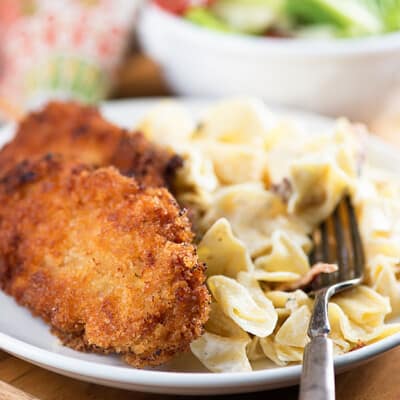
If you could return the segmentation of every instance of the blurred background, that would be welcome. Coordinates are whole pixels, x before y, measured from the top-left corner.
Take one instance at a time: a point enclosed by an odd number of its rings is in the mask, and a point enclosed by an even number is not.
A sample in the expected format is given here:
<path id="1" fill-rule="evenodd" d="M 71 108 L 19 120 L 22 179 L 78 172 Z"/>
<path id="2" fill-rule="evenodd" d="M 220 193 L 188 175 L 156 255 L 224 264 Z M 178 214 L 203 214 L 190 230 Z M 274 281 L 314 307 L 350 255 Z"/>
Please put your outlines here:
<path id="1" fill-rule="evenodd" d="M 400 0 L 100 0 L 0 0 L 0 118 L 3 122 L 20 118 L 24 111 L 37 106 L 51 98 L 70 98 L 89 103 L 95 103 L 107 99 L 178 95 L 185 96 L 218 97 L 232 95 L 252 95 L 261 97 L 270 104 L 287 106 L 334 116 L 342 116 L 367 123 L 371 129 L 400 143 L 400 24 Z"/>

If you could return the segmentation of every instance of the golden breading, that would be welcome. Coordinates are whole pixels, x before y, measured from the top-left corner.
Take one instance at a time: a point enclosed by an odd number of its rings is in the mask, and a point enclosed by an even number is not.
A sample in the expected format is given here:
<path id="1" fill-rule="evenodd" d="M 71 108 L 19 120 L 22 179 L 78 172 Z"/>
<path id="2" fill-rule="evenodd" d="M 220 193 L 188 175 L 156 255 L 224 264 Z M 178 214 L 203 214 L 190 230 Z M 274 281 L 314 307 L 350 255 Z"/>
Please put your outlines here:
<path id="1" fill-rule="evenodd" d="M 180 158 L 150 142 L 140 133 L 131 133 L 104 120 L 96 108 L 71 102 L 51 102 L 42 111 L 30 113 L 21 121 L 15 138 L 0 151 L 0 174 L 3 174 L 17 162 L 29 157 L 42 155 L 50 152 L 61 154 L 65 157 L 78 160 L 87 164 L 99 166 L 114 166 L 119 169 L 122 174 L 135 177 L 138 182 L 150 186 L 167 186 L 169 178 L 173 175 L 175 168 L 181 164 Z"/>
<path id="2" fill-rule="evenodd" d="M 143 188 L 132 179 L 123 176 L 113 167 L 95 169 L 50 155 L 36 160 L 22 162 L 9 171 L 0 181 L 0 284 L 5 291 L 46 321 L 65 344 L 76 349 L 121 354 L 127 362 L 138 367 L 157 365 L 168 360 L 176 353 L 187 349 L 190 342 L 199 336 L 208 315 L 209 295 L 205 286 L 204 267 L 198 263 L 189 221 L 170 193 L 165 188 Z"/>

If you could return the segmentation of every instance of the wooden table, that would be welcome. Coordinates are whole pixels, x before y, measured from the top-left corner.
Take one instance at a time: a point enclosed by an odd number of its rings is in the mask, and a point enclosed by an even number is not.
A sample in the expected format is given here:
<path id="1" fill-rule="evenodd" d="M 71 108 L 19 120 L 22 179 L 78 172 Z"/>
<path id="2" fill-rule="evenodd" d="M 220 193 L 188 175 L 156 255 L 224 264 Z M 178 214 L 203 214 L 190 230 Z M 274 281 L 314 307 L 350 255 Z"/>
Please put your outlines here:
<path id="1" fill-rule="evenodd" d="M 34 396 L 41 400 L 92 400 L 159 399 L 168 400 L 182 398 L 178 396 L 167 396 L 125 391 L 82 382 L 53 373 L 27 363 L 0 351 L 0 380 L 7 383 L 0 383 L 0 388 L 9 390 L 9 396 L 2 395 L 0 389 L 0 400 L 29 400 Z M 398 376 L 400 369 L 400 348 L 393 350 L 358 368 L 337 377 L 337 400 L 400 400 L 400 380 Z M 161 95 L 168 95 L 168 90 L 161 77 L 157 67 L 143 56 L 136 56 L 129 59 L 119 72 L 119 80 L 113 97 L 127 97 Z M 246 399 L 291 400 L 297 399 L 298 391 L 297 387 L 290 388 L 246 395 Z M 383 126 L 382 133 L 385 137 L 400 145 L 400 135 L 394 134 L 391 126 L 381 121 L 376 127 Z M 242 399 L 244 395 L 229 396 L 230 400 Z M 228 396 L 224 396 L 217 399 L 223 399 Z"/>

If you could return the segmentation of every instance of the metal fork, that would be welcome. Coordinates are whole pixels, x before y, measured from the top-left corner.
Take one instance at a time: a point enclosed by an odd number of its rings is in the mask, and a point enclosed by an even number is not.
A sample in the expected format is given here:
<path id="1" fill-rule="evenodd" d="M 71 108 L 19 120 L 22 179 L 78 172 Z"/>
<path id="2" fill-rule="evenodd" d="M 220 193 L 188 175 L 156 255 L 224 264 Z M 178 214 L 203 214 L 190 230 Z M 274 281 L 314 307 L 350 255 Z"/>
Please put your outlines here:
<path id="1" fill-rule="evenodd" d="M 328 337 L 330 330 L 328 315 L 328 301 L 334 295 L 347 289 L 354 287 L 362 282 L 365 260 L 364 252 L 354 209 L 348 195 L 340 203 L 332 215 L 320 225 L 313 235 L 314 243 L 314 248 L 311 258 L 312 263 L 320 262 L 329 263 L 337 263 L 338 271 L 328 274 L 320 274 L 312 284 L 312 294 L 315 298 L 314 308 L 308 330 L 308 335 L 311 340 L 306 346 L 304 351 L 302 375 L 300 385 L 300 400 L 335 400 L 335 385 L 332 341 Z"/>

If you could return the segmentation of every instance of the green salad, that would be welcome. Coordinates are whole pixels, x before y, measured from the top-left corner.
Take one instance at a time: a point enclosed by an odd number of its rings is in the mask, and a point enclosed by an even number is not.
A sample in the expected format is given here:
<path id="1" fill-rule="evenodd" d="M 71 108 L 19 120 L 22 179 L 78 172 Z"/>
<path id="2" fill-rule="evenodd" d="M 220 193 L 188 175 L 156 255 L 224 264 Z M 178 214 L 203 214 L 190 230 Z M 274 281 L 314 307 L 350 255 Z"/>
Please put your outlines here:
<path id="1" fill-rule="evenodd" d="M 377 35 L 400 30 L 400 0 L 153 0 L 160 6 L 199 26 L 224 32 L 238 33 L 261 36 L 324 38 L 347 38 Z"/>

